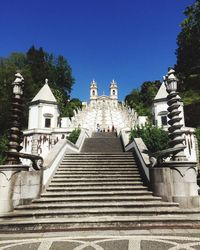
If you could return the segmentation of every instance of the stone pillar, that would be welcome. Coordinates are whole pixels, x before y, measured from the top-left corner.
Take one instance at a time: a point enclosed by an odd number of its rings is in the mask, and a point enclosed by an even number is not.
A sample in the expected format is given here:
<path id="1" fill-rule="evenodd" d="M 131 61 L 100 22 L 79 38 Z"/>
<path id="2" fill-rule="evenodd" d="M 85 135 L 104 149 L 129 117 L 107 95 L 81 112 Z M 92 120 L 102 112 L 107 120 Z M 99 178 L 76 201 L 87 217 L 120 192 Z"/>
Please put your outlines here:
<path id="1" fill-rule="evenodd" d="M 198 196 L 197 173 L 197 169 L 196 162 L 187 161 L 186 156 L 184 154 L 184 150 L 186 146 L 184 144 L 184 133 L 181 129 L 183 125 L 180 122 L 182 118 L 181 112 L 178 108 L 180 107 L 180 98 L 176 92 L 177 88 L 177 79 L 174 74 L 175 73 L 173 69 L 170 69 L 167 76 L 165 78 L 165 82 L 168 94 L 168 106 L 169 115 L 168 113 L 170 127 L 168 128 L 170 140 L 170 148 L 159 152 L 157 152 L 158 156 L 158 165 L 154 168 L 150 169 L 150 174 L 152 187 L 155 195 L 161 196 L 164 200 L 169 201 L 178 202 L 180 206 L 185 208 L 194 207 L 200 207 L 200 196 Z M 164 161 L 167 156 L 170 157 L 170 161 Z"/>
<path id="2" fill-rule="evenodd" d="M 186 162 L 181 161 L 179 162 L 166 162 L 161 165 L 162 166 L 150 169 L 150 175 L 152 187 L 155 195 L 162 197 L 163 200 L 173 202 L 178 202 L 180 206 L 185 208 L 196 207 L 200 207 L 200 197 L 198 196 L 197 175 L 197 171 L 196 162 Z"/>
<path id="3" fill-rule="evenodd" d="M 154 168 L 149 169 L 151 187 L 153 191 L 153 194 L 156 196 L 162 197 L 163 200 L 166 201 L 172 202 L 173 198 L 172 199 L 173 193 L 173 184 L 171 178 L 171 171 L 170 167 L 166 168 L 158 167 Z"/>
<path id="4" fill-rule="evenodd" d="M 1 165 L 0 168 L 0 212 L 1 214 L 6 213 L 13 211 L 15 202 L 13 198 L 14 196 L 15 184 L 19 173 L 20 175 L 21 171 L 28 171 L 29 167 L 28 166 L 10 165 Z"/>
<path id="5" fill-rule="evenodd" d="M 18 74 L 15 74 L 16 78 L 14 82 L 12 83 L 13 87 L 12 100 L 11 106 L 10 129 L 9 141 L 8 146 L 8 150 L 6 153 L 6 164 L 10 165 L 21 164 L 19 157 L 17 154 L 22 148 L 20 144 L 21 144 L 23 140 L 22 125 L 22 121 L 21 123 L 23 111 L 22 99 L 23 93 L 24 79 L 21 74 L 17 73 Z"/>

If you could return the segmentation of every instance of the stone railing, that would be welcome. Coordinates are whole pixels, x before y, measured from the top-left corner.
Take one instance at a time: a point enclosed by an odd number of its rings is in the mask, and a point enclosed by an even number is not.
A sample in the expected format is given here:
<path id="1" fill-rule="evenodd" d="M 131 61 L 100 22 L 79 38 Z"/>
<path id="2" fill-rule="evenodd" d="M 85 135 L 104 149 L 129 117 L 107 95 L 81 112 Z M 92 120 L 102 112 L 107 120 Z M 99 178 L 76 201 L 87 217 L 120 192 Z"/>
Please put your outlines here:
<path id="1" fill-rule="evenodd" d="M 186 157 L 187 160 L 190 161 L 194 162 L 196 161 L 199 166 L 198 158 L 199 160 L 198 153 L 198 147 L 197 140 L 195 134 L 195 130 L 196 129 L 192 128 L 185 127 L 181 129 L 184 131 L 185 144 L 186 148 L 184 149 L 184 153 Z M 131 130 L 129 129 L 124 129 L 120 131 L 120 135 L 121 135 L 124 146 L 126 146 L 129 142 L 129 137 Z M 166 159 L 167 162 L 170 159 Z"/>
<path id="2" fill-rule="evenodd" d="M 38 155 L 44 158 L 47 156 L 52 149 L 58 142 L 58 141 L 67 137 L 73 129 L 66 129 L 61 128 L 57 129 L 54 129 L 50 130 L 46 129 L 34 129 L 23 131 L 24 137 L 22 144 L 23 150 L 22 148 L 21 153 L 24 153 Z M 28 160 L 26 163 L 23 159 L 23 164 L 29 164 Z"/>
<path id="3" fill-rule="evenodd" d="M 63 158 L 66 153 L 79 153 L 85 139 L 86 138 L 91 136 L 91 132 L 83 129 L 75 145 L 66 139 L 66 136 L 72 131 L 61 129 L 56 129 L 50 132 L 47 130 L 30 130 L 24 132 L 24 140 L 22 144 L 24 148 L 18 155 L 23 164 L 13 165 L 4 165 L 0 166 L 0 189 L 1 193 L 0 198 L 0 213 L 4 214 L 12 211 L 17 205 L 30 203 L 34 199 L 39 198 L 41 193 L 48 185 L 51 179 Z M 38 165 L 39 161 L 41 164 Z M 33 165 L 31 166 L 31 161 Z"/>
<path id="4" fill-rule="evenodd" d="M 66 139 L 60 139 L 56 145 L 53 148 L 49 154 L 44 160 L 44 164 L 43 181 L 43 189 L 45 189 L 48 185 L 52 177 L 59 166 L 59 165 L 63 158 L 66 153 L 79 153 L 85 139 L 86 138 L 91 136 L 91 133 L 88 131 L 84 129 L 82 129 L 76 144 L 74 144 Z"/>
<path id="5" fill-rule="evenodd" d="M 141 175 L 142 173 L 143 179 L 148 186 L 150 186 L 150 177 L 149 170 L 150 162 L 149 157 L 148 150 L 146 146 L 141 138 L 134 138 L 134 139 L 131 143 L 126 146 L 125 147 L 125 151 L 128 152 L 133 152 L 135 155 L 138 165 Z"/>

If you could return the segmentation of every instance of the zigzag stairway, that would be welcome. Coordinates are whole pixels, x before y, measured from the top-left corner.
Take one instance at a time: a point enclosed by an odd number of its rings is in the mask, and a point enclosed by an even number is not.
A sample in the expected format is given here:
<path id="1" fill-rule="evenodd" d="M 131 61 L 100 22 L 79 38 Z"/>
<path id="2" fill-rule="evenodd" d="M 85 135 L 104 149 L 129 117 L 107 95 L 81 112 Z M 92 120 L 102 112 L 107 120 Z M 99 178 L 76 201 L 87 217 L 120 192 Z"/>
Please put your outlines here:
<path id="1" fill-rule="evenodd" d="M 80 154 L 66 154 L 52 179 L 50 184 L 40 198 L 35 200 L 29 205 L 18 206 L 13 212 L 0 217 L 0 231 L 4 232 L 7 231 L 12 232 L 21 230 L 21 232 L 40 231 L 72 230 L 105 229 L 138 229 L 161 228 L 198 228 L 200 224 L 200 217 L 197 210 L 192 209 L 184 210 L 179 208 L 178 204 L 174 203 L 164 202 L 158 197 L 154 197 L 151 191 L 144 185 L 135 159 L 132 153 L 124 152 L 120 139 L 113 133 L 94 133 L 91 138 L 86 139 Z"/>

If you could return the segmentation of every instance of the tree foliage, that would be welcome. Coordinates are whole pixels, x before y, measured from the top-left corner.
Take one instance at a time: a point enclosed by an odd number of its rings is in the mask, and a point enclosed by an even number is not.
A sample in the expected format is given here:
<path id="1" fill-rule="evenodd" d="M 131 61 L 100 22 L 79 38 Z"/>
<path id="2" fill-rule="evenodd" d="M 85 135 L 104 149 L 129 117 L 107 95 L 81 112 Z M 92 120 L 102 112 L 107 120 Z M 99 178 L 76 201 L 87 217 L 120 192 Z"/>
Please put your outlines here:
<path id="1" fill-rule="evenodd" d="M 70 98 L 70 94 L 74 81 L 71 68 L 66 59 L 62 56 L 57 57 L 52 54 L 48 53 L 41 48 L 37 49 L 33 46 L 25 53 L 13 53 L 6 58 L 0 58 L 0 90 L 1 94 L 0 99 L 0 134 L 3 134 L 5 130 L 9 127 L 9 114 L 11 99 L 11 84 L 14 80 L 16 76 L 14 76 L 17 71 L 21 73 L 25 79 L 24 92 L 24 106 L 25 110 L 23 122 L 24 122 L 23 126 L 27 128 L 28 106 L 27 105 L 36 94 L 43 85 L 47 77 L 49 79 L 49 83 L 58 101 L 59 106 L 61 109 L 61 116 L 66 112 L 68 99 Z"/>
<path id="2" fill-rule="evenodd" d="M 180 80 L 181 84 L 179 84 L 179 91 L 185 106 L 185 118 L 187 126 L 200 126 L 200 118 L 196 109 L 200 104 L 200 0 L 196 0 L 192 5 L 187 7 L 184 13 L 186 17 L 184 21 L 181 24 L 181 31 L 177 38 L 177 43 L 178 47 L 176 51 L 177 58 L 177 62 L 175 66 L 176 71 Z"/>
<path id="3" fill-rule="evenodd" d="M 151 115 L 151 106 L 153 102 L 153 100 L 161 84 L 161 82 L 160 81 L 156 81 L 150 82 L 152 81 L 147 81 L 142 84 L 140 89 L 133 89 L 131 93 L 125 97 L 125 100 L 126 104 L 137 111 L 138 115 L 145 116 L 149 116 L 150 119 Z"/>
<path id="4" fill-rule="evenodd" d="M 7 148 L 8 141 L 6 132 L 5 134 L 1 135 L 0 136 L 0 164 L 3 164 L 5 159 L 5 152 Z"/>
<path id="5" fill-rule="evenodd" d="M 183 81 L 183 85 L 180 85 L 182 91 L 185 91 L 191 89 L 200 91 L 200 0 L 196 0 L 193 5 L 187 7 L 184 13 L 186 15 L 186 19 L 181 23 L 181 31 L 177 37 L 177 41 L 178 47 L 176 51 L 177 57 L 176 71 L 178 72 L 179 76 Z"/>
<path id="6" fill-rule="evenodd" d="M 82 129 L 76 128 L 78 129 L 74 129 L 67 138 L 68 140 L 75 144 L 80 134 L 81 130 Z"/>
<path id="7" fill-rule="evenodd" d="M 145 126 L 138 126 L 131 130 L 130 137 L 130 141 L 131 141 L 135 138 L 142 138 L 149 151 L 152 153 L 168 148 L 169 138 L 168 133 L 161 128 L 151 125 L 147 125 Z"/>

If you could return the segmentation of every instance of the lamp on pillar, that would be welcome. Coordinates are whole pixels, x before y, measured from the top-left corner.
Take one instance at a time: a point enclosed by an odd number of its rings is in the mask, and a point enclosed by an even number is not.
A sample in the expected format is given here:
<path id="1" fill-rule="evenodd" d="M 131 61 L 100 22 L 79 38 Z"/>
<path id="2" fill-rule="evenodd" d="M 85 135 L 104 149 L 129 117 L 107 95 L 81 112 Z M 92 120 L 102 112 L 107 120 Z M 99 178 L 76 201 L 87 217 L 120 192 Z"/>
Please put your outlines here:
<path id="1" fill-rule="evenodd" d="M 166 89 L 168 93 L 167 99 L 168 109 L 169 114 L 168 115 L 169 120 L 168 123 L 170 125 L 168 129 L 170 139 L 169 148 L 155 153 L 156 160 L 153 163 L 153 167 L 150 172 L 151 184 L 155 195 L 161 196 L 164 200 L 178 202 L 180 206 L 185 208 L 192 207 L 199 207 L 200 202 L 200 198 L 198 195 L 197 177 L 197 173 L 196 162 L 192 162 L 188 160 L 184 154 L 184 150 L 186 147 L 184 144 L 184 139 L 183 135 L 184 133 L 181 129 L 183 125 L 180 122 L 182 118 L 180 108 L 180 98 L 177 92 L 177 84 L 178 80 L 175 75 L 175 71 L 172 69 L 170 69 L 167 74 L 164 78 Z M 170 161 L 165 159 L 170 156 Z"/>
<path id="2" fill-rule="evenodd" d="M 176 78 L 174 69 L 170 69 L 167 74 L 164 78 L 166 89 L 168 93 L 167 97 L 168 101 L 167 103 L 169 107 L 168 108 L 168 112 L 169 112 L 168 116 L 169 120 L 168 123 L 170 126 L 168 129 L 169 132 L 170 142 L 169 144 L 170 148 L 175 149 L 176 151 L 172 158 L 173 161 L 186 161 L 186 158 L 184 154 L 184 150 L 186 147 L 184 144 L 184 140 L 185 140 L 183 136 L 184 132 L 181 129 L 183 125 L 180 122 L 182 119 L 181 115 L 180 117 L 181 111 L 179 110 L 180 104 L 180 98 L 178 95 L 177 89 L 177 85 L 178 79 Z"/>
<path id="3" fill-rule="evenodd" d="M 12 100 L 11 109 L 11 123 L 9 139 L 8 148 L 5 164 L 5 165 L 10 166 L 14 166 L 21 167 L 22 165 L 20 158 L 30 159 L 32 162 L 32 166 L 35 170 L 39 170 L 42 166 L 43 162 L 43 158 L 41 156 L 22 153 L 20 151 L 22 148 L 21 144 L 23 140 L 22 123 L 22 117 L 23 111 L 22 98 L 23 94 L 24 80 L 23 76 L 19 73 L 16 73 L 15 76 L 16 78 L 12 84 L 13 86 Z"/>
<path id="4" fill-rule="evenodd" d="M 6 162 L 6 164 L 12 165 L 19 164 L 21 163 L 17 154 L 22 148 L 20 145 L 23 139 L 23 137 L 21 121 L 23 111 L 22 100 L 24 83 L 24 79 L 20 73 L 16 73 L 15 76 L 16 78 L 12 84 L 13 86 L 12 106 L 11 107 L 11 124 L 9 140 L 8 147 Z"/>
<path id="5" fill-rule="evenodd" d="M 24 197 L 22 194 L 23 192 L 21 186 L 21 182 L 23 177 L 28 177 L 24 173 L 29 171 L 30 166 L 21 164 L 20 158 L 30 159 L 32 162 L 32 167 L 36 170 L 40 170 L 42 166 L 43 162 L 43 157 L 36 155 L 31 155 L 19 152 L 22 148 L 20 145 L 23 139 L 22 124 L 22 119 L 23 109 L 22 100 L 24 83 L 24 79 L 20 73 L 16 73 L 14 82 L 12 83 L 13 87 L 12 95 L 11 114 L 11 122 L 8 149 L 6 153 L 6 161 L 4 165 L 0 165 L 0 214 L 7 213 L 13 211 L 15 204 L 19 204 Z M 42 174 L 38 172 L 39 178 L 41 180 L 43 179 L 39 176 Z M 14 195 L 15 190 L 17 190 L 17 196 Z M 30 189 L 24 189 L 27 190 L 32 190 Z"/>

